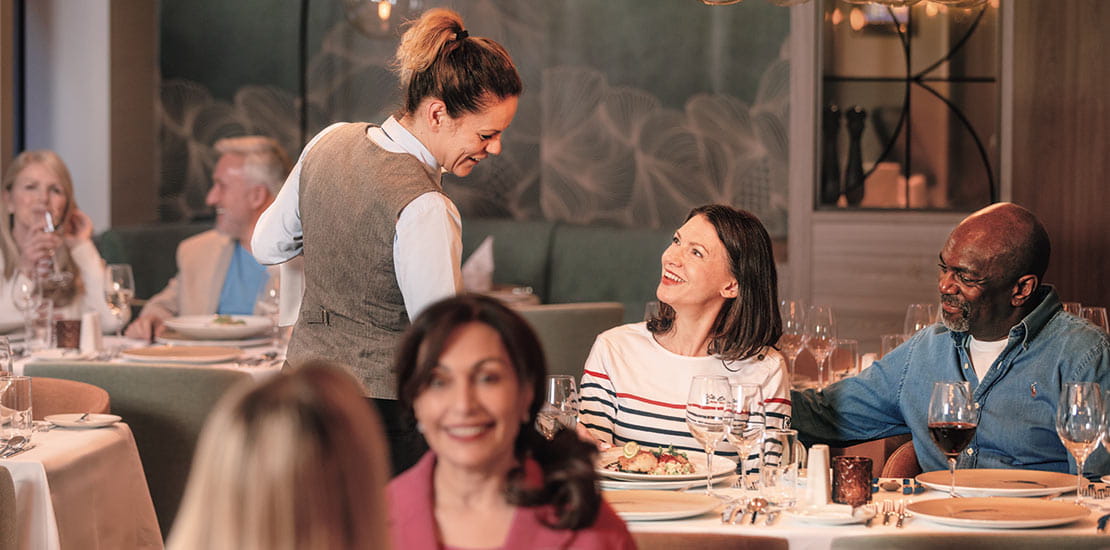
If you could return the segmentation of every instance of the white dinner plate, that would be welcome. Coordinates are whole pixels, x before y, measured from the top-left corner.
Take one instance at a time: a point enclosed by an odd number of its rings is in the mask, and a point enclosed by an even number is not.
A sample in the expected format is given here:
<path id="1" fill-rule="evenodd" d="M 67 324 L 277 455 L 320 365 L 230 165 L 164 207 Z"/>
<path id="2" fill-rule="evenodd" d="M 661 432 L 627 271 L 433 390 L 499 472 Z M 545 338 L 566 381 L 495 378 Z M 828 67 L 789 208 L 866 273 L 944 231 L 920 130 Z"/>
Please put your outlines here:
<path id="1" fill-rule="evenodd" d="M 712 511 L 721 505 L 721 501 L 713 497 L 705 495 L 670 491 L 642 490 L 644 491 L 608 491 L 601 494 L 620 517 L 626 521 L 649 521 L 677 519 L 698 516 Z"/>
<path id="2" fill-rule="evenodd" d="M 164 323 L 167 327 L 187 337 L 198 339 L 221 340 L 237 340 L 256 336 L 272 329 L 271 318 L 260 316 L 234 315 L 228 316 L 206 315 L 191 315 L 167 319 Z M 234 324 L 219 323 L 215 322 L 218 317 L 230 317 Z"/>
<path id="3" fill-rule="evenodd" d="M 793 517 L 803 522 L 825 525 L 844 525 L 861 523 L 875 516 L 876 510 L 872 507 L 857 507 L 854 512 L 851 506 L 839 504 L 832 504 L 824 506 L 810 506 L 797 508 L 790 512 Z"/>
<path id="4" fill-rule="evenodd" d="M 696 480 L 670 481 L 628 481 L 602 478 L 600 481 L 600 487 L 604 490 L 642 490 L 646 489 L 655 490 L 675 490 L 687 488 L 692 488 L 705 487 L 706 481 L 703 477 Z M 730 473 L 713 478 L 713 482 L 715 487 L 721 486 L 735 478 Z"/>
<path id="5" fill-rule="evenodd" d="M 221 346 L 153 346 L 142 348 L 135 348 L 121 351 L 121 356 L 129 360 L 142 362 L 205 364 L 232 361 L 241 356 L 242 352 L 239 348 Z"/>
<path id="6" fill-rule="evenodd" d="M 108 414 L 89 414 L 87 418 L 83 421 L 78 421 L 84 413 L 65 413 L 67 414 L 46 415 L 45 420 L 57 426 L 65 428 L 86 429 L 106 427 L 115 424 L 121 420 L 120 416 Z"/>
<path id="7" fill-rule="evenodd" d="M 658 482 L 663 481 L 684 481 L 688 482 L 706 478 L 706 454 L 695 451 L 683 451 L 694 468 L 693 474 L 660 475 L 620 472 L 603 468 L 602 466 L 614 462 L 621 456 L 623 451 L 620 447 L 614 447 L 600 454 L 596 468 L 599 475 L 604 478 L 631 481 Z M 714 456 L 712 466 L 713 477 L 717 477 L 731 473 L 736 469 L 736 462 L 724 457 Z"/>
<path id="8" fill-rule="evenodd" d="M 186 346 L 233 346 L 242 348 L 268 345 L 272 342 L 272 338 L 268 336 L 264 336 L 241 339 L 203 339 L 190 337 L 176 332 L 169 329 L 160 336 L 156 338 L 156 342 L 169 345 Z"/>
<path id="9" fill-rule="evenodd" d="M 918 517 L 937 523 L 954 526 L 1004 529 L 1009 528 L 1032 528 L 1062 525 L 1086 518 L 1090 513 L 1087 508 L 1070 502 L 1006 497 L 974 497 L 970 498 L 945 498 L 909 503 L 906 509 Z"/>
<path id="10" fill-rule="evenodd" d="M 1033 470 L 1003 469 L 964 469 L 956 471 L 955 492 L 962 497 L 987 497 L 991 496 L 1026 497 L 1053 495 L 1075 490 L 1076 476 L 1062 473 Z M 916 478 L 920 484 L 934 490 L 948 492 L 952 477 L 948 471 L 939 470 L 920 474 Z"/>

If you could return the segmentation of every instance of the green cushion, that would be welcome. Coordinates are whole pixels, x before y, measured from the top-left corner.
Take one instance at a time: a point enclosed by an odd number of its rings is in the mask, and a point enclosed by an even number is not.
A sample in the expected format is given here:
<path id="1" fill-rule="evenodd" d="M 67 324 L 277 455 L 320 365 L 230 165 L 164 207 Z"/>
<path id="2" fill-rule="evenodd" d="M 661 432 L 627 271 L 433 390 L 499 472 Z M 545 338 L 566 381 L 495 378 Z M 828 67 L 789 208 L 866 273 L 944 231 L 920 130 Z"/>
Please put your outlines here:
<path id="1" fill-rule="evenodd" d="M 226 369 L 144 364 L 33 362 L 25 366 L 24 375 L 68 379 L 92 384 L 105 390 L 110 394 L 111 410 L 129 424 L 134 435 L 162 533 L 168 535 L 182 498 L 198 438 L 204 423 L 217 401 L 233 386 L 240 383 L 249 383 L 251 376 L 245 372 Z"/>
<path id="2" fill-rule="evenodd" d="M 551 252 L 550 289 L 544 301 L 550 303 L 601 301 L 616 301 L 624 304 L 624 318 L 626 322 L 642 321 L 646 302 L 655 300 L 655 293 L 661 274 L 661 256 L 674 232 L 669 229 L 635 229 L 561 224 L 556 228 Z"/>
<path id="3" fill-rule="evenodd" d="M 521 221 L 509 219 L 485 218 L 463 218 L 462 225 L 463 257 L 464 262 L 487 236 L 493 236 L 494 266 L 493 283 L 498 284 L 524 286 L 531 286 L 542 301 L 548 302 L 548 257 L 555 223 L 548 221 Z"/>
<path id="4" fill-rule="evenodd" d="M 524 305 L 513 308 L 528 321 L 537 335 L 544 350 L 548 373 L 572 375 L 577 380 L 581 378 L 584 364 L 598 334 L 622 323 L 624 308 L 619 302 L 588 302 L 541 305 Z"/>
<path id="5" fill-rule="evenodd" d="M 147 299 L 164 288 L 168 282 L 177 272 L 176 259 L 176 250 L 179 243 L 189 236 L 211 229 L 211 222 L 192 222 L 190 223 L 154 224 L 111 228 L 96 236 L 94 240 L 101 255 L 107 263 L 126 263 L 132 266 L 136 288 L 136 298 Z"/>

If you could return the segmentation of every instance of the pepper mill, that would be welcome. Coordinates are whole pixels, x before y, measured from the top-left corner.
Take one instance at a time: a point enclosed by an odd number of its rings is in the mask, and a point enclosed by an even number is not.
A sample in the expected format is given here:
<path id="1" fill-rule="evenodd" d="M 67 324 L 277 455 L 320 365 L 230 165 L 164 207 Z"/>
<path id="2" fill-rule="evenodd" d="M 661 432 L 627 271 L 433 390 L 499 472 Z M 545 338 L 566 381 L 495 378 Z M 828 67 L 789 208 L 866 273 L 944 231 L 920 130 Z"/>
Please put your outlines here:
<path id="1" fill-rule="evenodd" d="M 867 112 L 857 105 L 848 110 L 845 114 L 849 136 L 849 148 L 847 162 L 844 175 L 844 192 L 849 206 L 859 206 L 864 196 L 864 174 L 862 166 L 862 158 L 861 143 Z"/>
<path id="2" fill-rule="evenodd" d="M 821 204 L 833 205 L 837 203 L 841 193 L 838 142 L 840 123 L 840 109 L 834 104 L 828 104 L 823 112 L 822 126 L 823 138 L 823 148 L 819 194 Z"/>

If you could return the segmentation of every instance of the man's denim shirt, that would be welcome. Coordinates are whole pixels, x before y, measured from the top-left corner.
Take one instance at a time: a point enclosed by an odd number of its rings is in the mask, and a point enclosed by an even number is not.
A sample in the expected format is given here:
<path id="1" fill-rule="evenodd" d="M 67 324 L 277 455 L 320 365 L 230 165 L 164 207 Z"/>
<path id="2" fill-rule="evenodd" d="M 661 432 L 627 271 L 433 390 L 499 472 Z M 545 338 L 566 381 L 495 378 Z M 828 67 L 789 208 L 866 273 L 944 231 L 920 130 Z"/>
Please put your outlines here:
<path id="1" fill-rule="evenodd" d="M 1110 389 L 1110 343 L 1104 333 L 1085 321 L 1063 312 L 1056 291 L 1045 284 L 1038 292 L 1044 296 L 1038 306 L 1009 332 L 1008 344 L 981 381 L 977 377 L 967 351 L 968 333 L 951 332 L 940 323 L 926 328 L 856 376 L 831 385 L 823 391 L 792 392 L 793 425 L 807 441 L 823 441 L 839 446 L 911 432 L 919 463 L 924 471 L 948 469 L 945 457 L 932 442 L 927 427 L 927 413 L 934 381 L 968 381 L 980 410 L 978 427 L 972 443 L 958 458 L 958 468 L 1022 468 L 1075 473 L 1075 463 L 1059 439 L 1054 425 L 1057 407 L 1063 382 L 1096 381 L 1104 391 Z M 1089 474 L 1110 474 L 1110 456 L 1101 446 L 1088 459 L 1083 470 Z"/>

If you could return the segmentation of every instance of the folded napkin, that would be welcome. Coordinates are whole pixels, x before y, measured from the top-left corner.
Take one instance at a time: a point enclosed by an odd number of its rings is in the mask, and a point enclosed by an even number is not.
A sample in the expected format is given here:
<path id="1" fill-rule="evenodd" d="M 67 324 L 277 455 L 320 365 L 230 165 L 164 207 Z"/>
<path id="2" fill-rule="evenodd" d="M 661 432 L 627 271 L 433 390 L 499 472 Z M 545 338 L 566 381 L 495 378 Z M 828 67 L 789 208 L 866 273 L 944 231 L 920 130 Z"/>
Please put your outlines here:
<path id="1" fill-rule="evenodd" d="M 462 266 L 461 271 L 465 291 L 470 292 L 489 292 L 493 286 L 494 259 L 493 250 L 493 237 L 488 235 L 474 251 Z"/>

